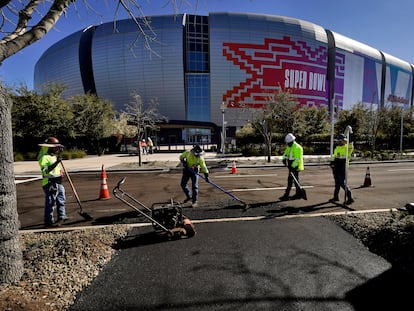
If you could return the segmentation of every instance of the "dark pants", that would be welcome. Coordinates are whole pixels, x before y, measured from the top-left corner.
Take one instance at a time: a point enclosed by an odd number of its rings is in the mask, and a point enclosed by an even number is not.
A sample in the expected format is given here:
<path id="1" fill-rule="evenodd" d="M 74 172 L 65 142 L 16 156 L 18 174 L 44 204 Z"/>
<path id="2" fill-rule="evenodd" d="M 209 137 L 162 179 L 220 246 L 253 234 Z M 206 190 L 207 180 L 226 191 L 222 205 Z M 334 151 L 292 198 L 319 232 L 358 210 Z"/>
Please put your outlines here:
<path id="1" fill-rule="evenodd" d="M 346 184 L 346 173 L 344 172 L 335 172 L 334 170 L 335 189 L 334 190 L 334 199 L 339 199 L 339 193 L 341 188 L 345 190 L 346 194 L 346 199 L 352 199 L 352 193 L 350 189 Z"/>
<path id="2" fill-rule="evenodd" d="M 299 171 L 295 169 L 289 169 L 289 173 L 287 181 L 287 187 L 285 191 L 285 196 L 289 196 L 290 191 L 294 182 L 293 178 L 290 173 L 291 172 L 292 172 L 299 184 L 300 182 L 299 175 Z M 298 196 L 301 195 L 301 191 L 299 185 L 298 186 L 295 182 L 296 193 L 294 194 Z"/>
<path id="3" fill-rule="evenodd" d="M 181 187 L 188 198 L 191 198 L 193 203 L 197 202 L 198 194 L 198 176 L 196 173 L 192 172 L 188 169 L 184 169 L 181 181 Z M 188 185 L 188 183 L 191 178 L 192 186 L 192 191 L 190 192 Z"/>

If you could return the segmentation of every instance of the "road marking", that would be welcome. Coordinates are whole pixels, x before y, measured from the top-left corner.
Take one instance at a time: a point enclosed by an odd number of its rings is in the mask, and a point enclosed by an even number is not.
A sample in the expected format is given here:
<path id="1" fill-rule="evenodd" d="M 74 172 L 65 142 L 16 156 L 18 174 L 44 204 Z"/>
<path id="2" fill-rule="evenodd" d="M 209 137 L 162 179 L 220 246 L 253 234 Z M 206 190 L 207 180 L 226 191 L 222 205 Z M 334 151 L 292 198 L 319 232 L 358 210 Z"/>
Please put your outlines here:
<path id="1" fill-rule="evenodd" d="M 15 178 L 15 184 L 19 184 L 27 182 L 29 182 L 42 179 L 42 177 L 40 176 L 35 177 L 33 176 L 16 176 L 16 178 L 20 178 L 17 180 Z M 21 178 L 28 178 L 26 179 L 20 179 Z"/>
<path id="2" fill-rule="evenodd" d="M 229 192 L 237 192 L 254 191 L 259 191 L 276 190 L 283 190 L 287 188 L 285 187 L 271 187 L 267 188 L 256 188 L 238 189 L 230 189 Z M 307 188 L 305 189 L 313 188 L 313 186 L 304 186 L 301 188 Z"/>
<path id="3" fill-rule="evenodd" d="M 236 178 L 234 177 L 240 178 L 257 177 L 266 177 L 270 176 L 274 177 L 278 175 L 276 174 L 270 174 L 252 175 L 234 175 L 228 174 L 230 175 L 217 175 L 219 176 L 214 175 L 214 178 Z"/>
<path id="4" fill-rule="evenodd" d="M 128 208 L 120 208 L 118 209 L 113 209 L 97 210 L 93 212 L 96 213 L 94 212 L 102 213 L 108 213 L 108 211 L 111 212 L 121 212 L 129 210 Z"/>
<path id="5" fill-rule="evenodd" d="M 409 168 L 405 169 L 393 169 L 387 170 L 390 172 L 405 171 L 413 171 L 414 169 L 410 169 Z"/>
<path id="6" fill-rule="evenodd" d="M 387 212 L 393 211 L 395 212 L 399 210 L 395 208 L 364 210 L 354 211 L 332 212 L 321 213 L 305 214 L 286 215 L 274 217 L 264 216 L 239 217 L 229 218 L 207 219 L 195 220 L 191 220 L 193 224 L 202 223 L 228 222 L 245 221 L 270 220 L 275 219 L 283 219 L 302 218 L 319 217 L 328 216 L 347 215 L 368 213 Z M 145 227 L 152 226 L 152 223 L 136 223 L 134 224 L 117 224 L 89 226 L 71 227 L 64 227 L 45 229 L 19 230 L 19 232 L 23 234 L 28 233 L 44 232 L 53 231 L 70 231 L 90 229 L 97 229 L 104 228 L 110 226 L 126 226 L 130 228 L 141 227 Z"/>

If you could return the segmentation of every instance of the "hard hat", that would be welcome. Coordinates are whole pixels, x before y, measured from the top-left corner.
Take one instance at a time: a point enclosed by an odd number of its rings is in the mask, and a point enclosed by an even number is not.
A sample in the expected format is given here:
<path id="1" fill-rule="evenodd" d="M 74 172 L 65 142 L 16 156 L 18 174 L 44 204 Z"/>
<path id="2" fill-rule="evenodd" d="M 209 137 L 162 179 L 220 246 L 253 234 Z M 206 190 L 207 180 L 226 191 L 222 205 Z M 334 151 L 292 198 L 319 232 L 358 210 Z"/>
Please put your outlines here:
<path id="1" fill-rule="evenodd" d="M 198 156 L 204 154 L 204 152 L 202 148 L 197 144 L 196 143 L 193 147 L 192 151 L 195 156 Z"/>
<path id="2" fill-rule="evenodd" d="M 48 137 L 45 141 L 44 143 L 39 144 L 39 146 L 44 147 L 58 147 L 62 146 L 57 138 L 53 137 Z"/>
<path id="3" fill-rule="evenodd" d="M 285 137 L 285 143 L 290 143 L 294 141 L 295 141 L 296 137 L 291 133 L 288 133 Z"/>
<path id="4" fill-rule="evenodd" d="M 339 142 L 347 141 L 347 139 L 345 135 L 341 133 L 341 134 L 338 135 L 337 140 Z"/>

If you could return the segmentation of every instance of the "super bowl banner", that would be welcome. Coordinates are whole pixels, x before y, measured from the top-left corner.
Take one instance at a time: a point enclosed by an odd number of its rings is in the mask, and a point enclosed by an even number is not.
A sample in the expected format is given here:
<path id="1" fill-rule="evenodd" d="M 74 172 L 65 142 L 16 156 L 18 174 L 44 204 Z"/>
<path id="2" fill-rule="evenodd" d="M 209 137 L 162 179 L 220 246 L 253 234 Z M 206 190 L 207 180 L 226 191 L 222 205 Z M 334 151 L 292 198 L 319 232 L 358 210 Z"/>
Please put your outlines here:
<path id="1" fill-rule="evenodd" d="M 294 41 L 289 36 L 285 36 L 280 39 L 265 38 L 263 44 L 224 42 L 222 52 L 223 56 L 246 73 L 246 79 L 241 81 L 223 94 L 222 100 L 231 108 L 238 108 L 242 107 L 259 108 L 266 104 L 266 100 L 274 93 L 279 90 L 291 91 L 298 100 L 298 104 L 311 106 L 328 105 L 327 62 L 327 50 L 325 46 L 312 47 L 302 40 Z"/>

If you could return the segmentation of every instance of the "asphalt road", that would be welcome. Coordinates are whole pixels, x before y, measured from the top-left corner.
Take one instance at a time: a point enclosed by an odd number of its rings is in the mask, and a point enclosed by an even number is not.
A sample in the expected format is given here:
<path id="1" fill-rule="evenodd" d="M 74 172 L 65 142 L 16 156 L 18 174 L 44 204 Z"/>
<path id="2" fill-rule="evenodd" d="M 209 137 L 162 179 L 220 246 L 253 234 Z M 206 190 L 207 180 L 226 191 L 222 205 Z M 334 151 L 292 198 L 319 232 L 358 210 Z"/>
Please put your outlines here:
<path id="1" fill-rule="evenodd" d="M 355 203 L 349 206 L 328 202 L 333 195 L 333 178 L 329 166 L 307 166 L 301 176 L 302 184 L 307 193 L 308 200 L 298 200 L 283 202 L 278 201 L 286 186 L 287 170 L 282 167 L 239 167 L 236 174 L 232 174 L 230 169 L 218 167 L 211 169 L 210 180 L 230 192 L 242 201 L 249 204 L 249 209 L 245 212 L 242 203 L 200 179 L 199 209 L 184 208 L 186 214 L 192 219 L 257 216 L 276 217 L 301 213 L 317 213 L 399 208 L 413 201 L 414 179 L 414 162 L 400 162 L 395 163 L 369 164 L 372 187 L 361 187 L 364 183 L 368 164 L 354 164 L 349 171 L 349 184 L 353 190 Z M 130 170 L 126 171 L 107 171 L 107 183 L 111 197 L 107 200 L 99 200 L 102 179 L 100 171 L 79 173 L 71 173 L 71 177 L 81 200 L 83 211 L 95 219 L 87 221 L 79 215 L 79 206 L 69 185 L 65 179 L 67 199 L 67 213 L 70 218 L 66 226 L 95 225 L 123 222 L 131 223 L 141 221 L 134 210 L 113 196 L 112 190 L 120 179 L 127 177 L 122 188 L 146 206 L 150 207 L 154 204 L 162 204 L 171 200 L 182 201 L 185 197 L 180 188 L 181 168 L 147 171 Z M 40 229 L 43 225 L 43 209 L 44 199 L 39 179 L 17 184 L 18 208 L 22 229 Z M 343 190 L 341 194 L 343 200 Z"/>
<path id="2" fill-rule="evenodd" d="M 71 310 L 231 310 L 357 310 L 382 309 L 389 306 L 392 310 L 406 305 L 410 296 L 405 285 L 406 276 L 393 268 L 383 259 L 369 252 L 361 243 L 324 217 L 308 217 L 326 213 L 398 208 L 412 201 L 414 163 L 370 164 L 372 187 L 362 187 L 368 165 L 353 165 L 349 172 L 349 183 L 352 187 L 356 202 L 350 206 L 335 205 L 329 202 L 333 191 L 331 171 L 328 166 L 308 166 L 301 176 L 309 199 L 280 202 L 277 198 L 283 194 L 287 173 L 284 167 L 239 167 L 235 175 L 227 168 L 212 168 L 211 180 L 249 204 L 247 212 L 241 203 L 206 183 L 200 180 L 200 207 L 195 209 L 184 207 L 184 212 L 196 225 L 197 234 L 194 238 L 168 241 L 154 234 L 151 226 L 134 227 L 127 239 L 120 244 L 117 254 L 87 289 L 80 294 Z M 94 219 L 88 222 L 78 214 L 79 208 L 67 182 L 67 210 L 70 220 L 63 228 L 121 223 L 140 223 L 148 221 L 131 208 L 113 196 L 107 200 L 99 200 L 101 177 L 99 172 L 70 173 L 81 198 L 83 209 Z M 179 186 L 181 174 L 180 169 L 150 171 L 108 171 L 107 185 L 111 190 L 121 178 L 127 177 L 122 188 L 147 207 L 172 200 L 181 201 L 184 197 Z M 18 210 L 23 230 L 42 228 L 43 198 L 39 179 L 17 184 Z"/>
<path id="3" fill-rule="evenodd" d="M 393 271 L 385 260 L 371 253 L 351 236 L 326 219 L 319 218 L 276 219 L 260 221 L 198 224 L 196 237 L 169 242 L 163 242 L 147 229 L 143 228 L 134 229 L 129 238 L 119 246 L 119 252 L 87 289 L 80 294 L 71 310 L 337 310 L 382 310 L 385 305 L 382 297 L 398 301 L 392 305 L 398 307 L 401 301 L 407 302 L 407 297 L 395 298 L 395 292 L 386 286 L 397 286 L 396 280 L 403 282 L 401 275 Z"/>

